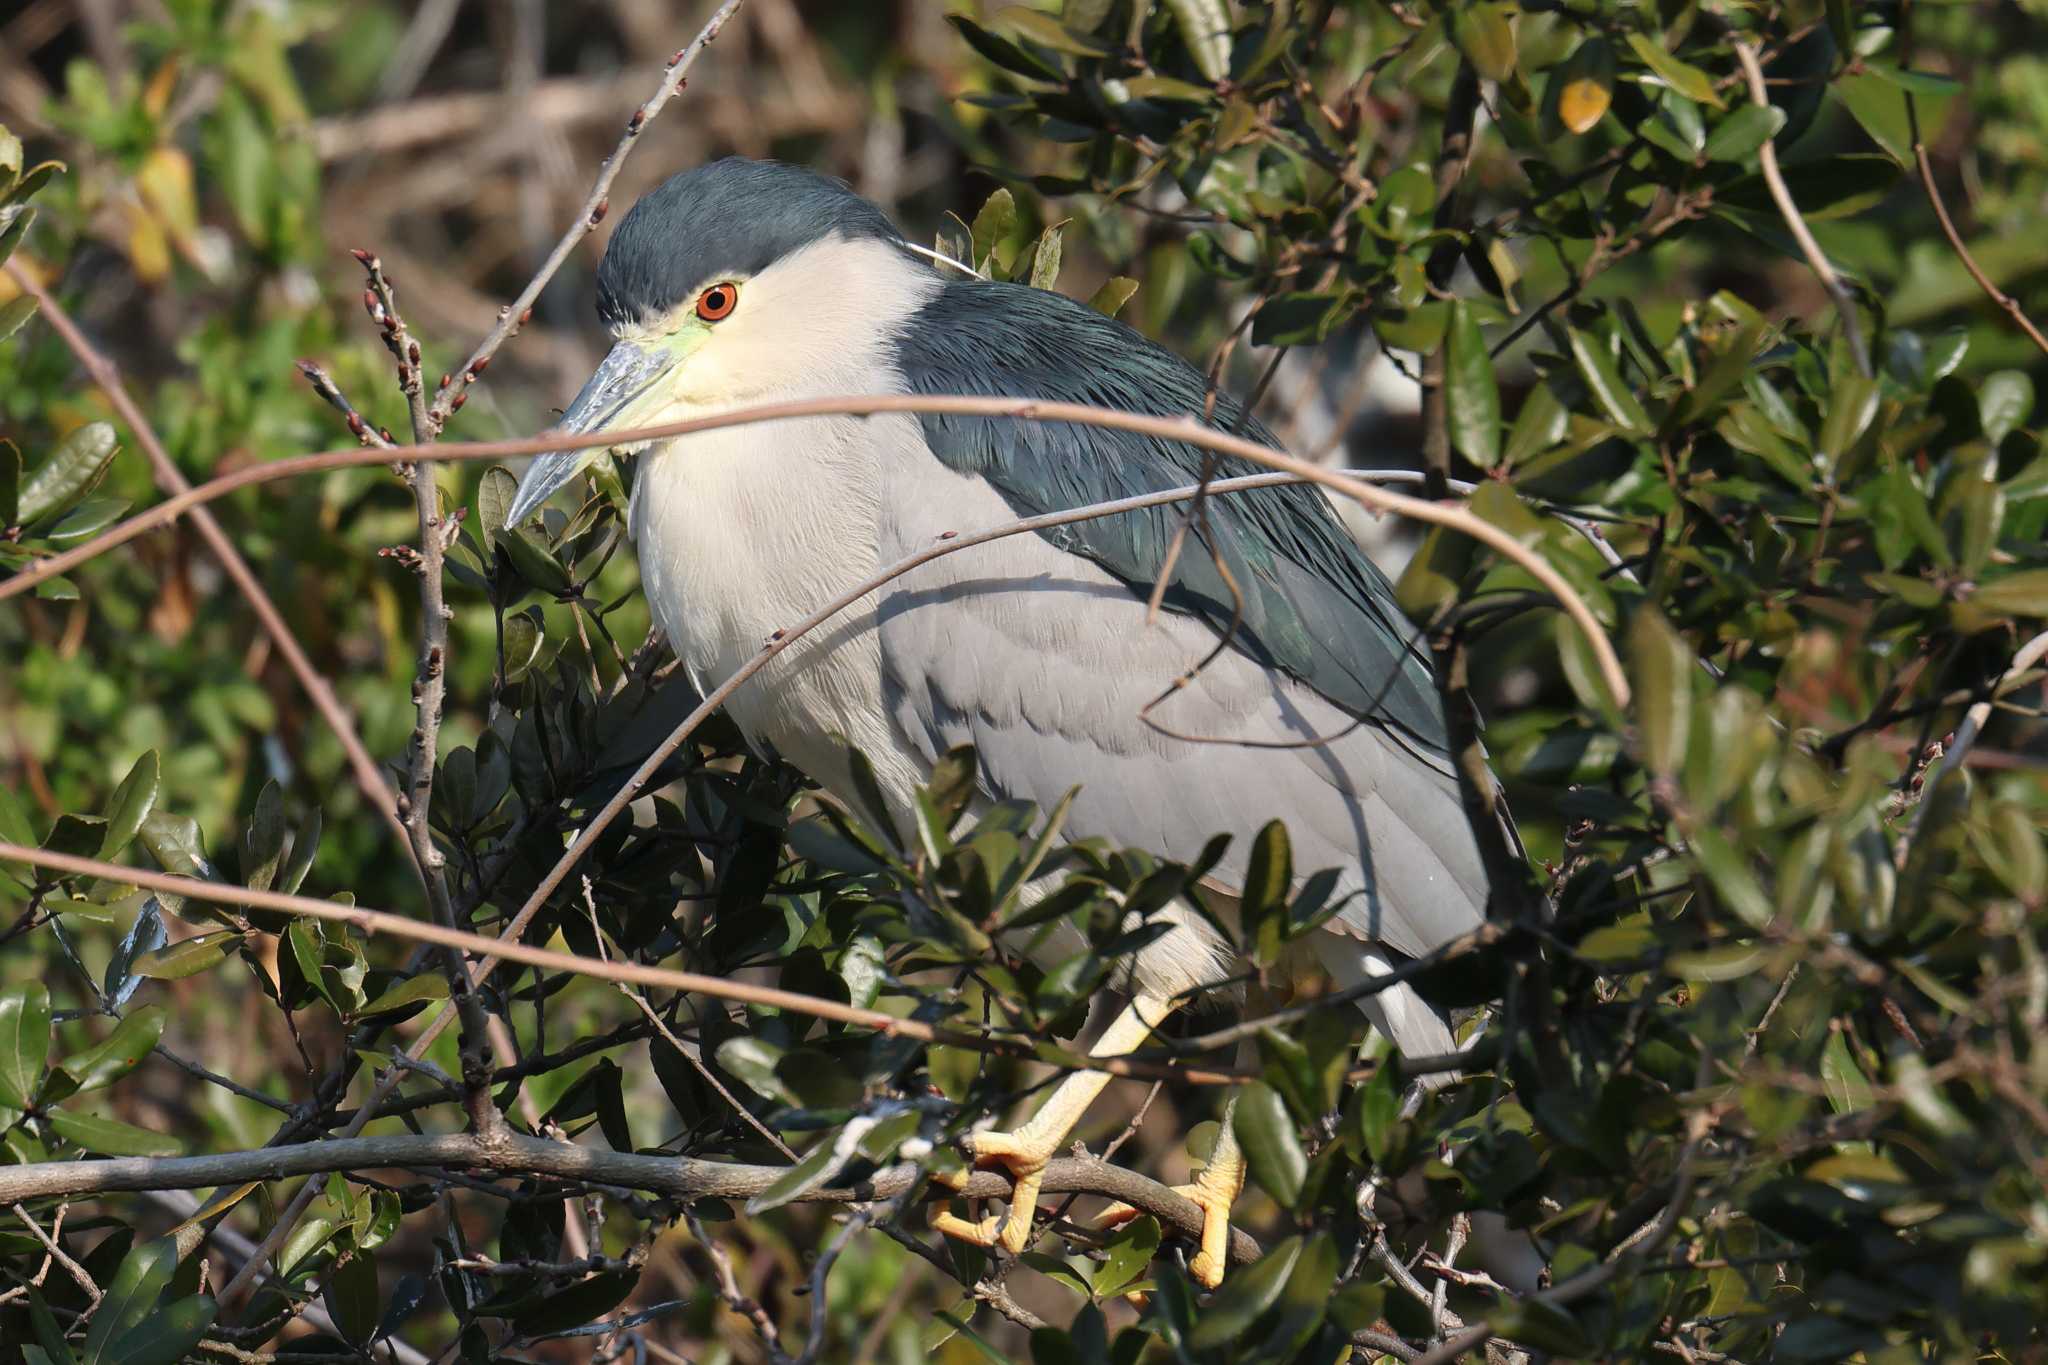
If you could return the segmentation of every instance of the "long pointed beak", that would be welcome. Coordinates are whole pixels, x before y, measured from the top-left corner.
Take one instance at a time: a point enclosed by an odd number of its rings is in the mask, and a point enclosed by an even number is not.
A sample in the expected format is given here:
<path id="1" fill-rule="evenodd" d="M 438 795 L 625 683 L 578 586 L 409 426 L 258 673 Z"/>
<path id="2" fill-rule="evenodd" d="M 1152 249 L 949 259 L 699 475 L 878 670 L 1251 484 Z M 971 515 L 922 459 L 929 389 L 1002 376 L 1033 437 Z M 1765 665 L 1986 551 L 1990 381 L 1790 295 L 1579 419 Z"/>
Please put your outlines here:
<path id="1" fill-rule="evenodd" d="M 675 365 L 675 357 L 657 348 L 622 341 L 614 345 L 554 428 L 572 436 L 604 430 Z M 519 525 L 603 452 L 606 447 L 591 447 L 536 455 L 518 486 L 507 524 Z"/>

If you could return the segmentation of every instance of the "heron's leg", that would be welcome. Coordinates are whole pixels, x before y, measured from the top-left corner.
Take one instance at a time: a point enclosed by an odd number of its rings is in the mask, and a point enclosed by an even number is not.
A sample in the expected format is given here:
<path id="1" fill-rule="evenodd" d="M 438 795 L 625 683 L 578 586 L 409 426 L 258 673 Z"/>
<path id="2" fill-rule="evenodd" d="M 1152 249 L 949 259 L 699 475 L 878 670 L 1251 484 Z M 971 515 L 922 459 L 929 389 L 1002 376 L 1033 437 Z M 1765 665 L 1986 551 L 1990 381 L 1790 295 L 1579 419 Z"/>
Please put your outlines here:
<path id="1" fill-rule="evenodd" d="M 1220 1285 L 1227 1267 L 1231 1211 L 1245 1184 L 1246 1162 L 1233 1127 L 1237 1096 L 1234 1091 L 1225 1102 L 1210 1160 L 1191 1185 L 1181 1191 L 1204 1209 L 1204 1221 L 1199 1250 L 1189 1263 L 1189 1272 L 1203 1287 L 1212 1289 Z"/>
<path id="2" fill-rule="evenodd" d="M 944 1210 L 932 1216 L 932 1226 L 943 1234 L 983 1246 L 1000 1245 L 1014 1255 L 1027 1247 L 1045 1165 L 1064 1143 L 1069 1133 L 1111 1079 L 1109 1072 L 1081 1071 L 1064 1078 L 1029 1122 L 1014 1131 L 972 1133 L 965 1139 L 977 1163 L 998 1163 L 1009 1168 L 1014 1182 L 1007 1212 L 971 1222 Z M 1092 1057 L 1118 1057 L 1139 1048 L 1175 1006 L 1170 1001 L 1139 995 L 1116 1017 L 1089 1052 Z"/>
<path id="3" fill-rule="evenodd" d="M 1246 1162 L 1233 1126 L 1237 1097 L 1234 1091 L 1225 1103 L 1210 1158 L 1193 1183 L 1173 1187 L 1176 1192 L 1202 1206 L 1204 1223 L 1197 1252 L 1189 1261 L 1189 1272 L 1203 1288 L 1213 1289 L 1220 1285 L 1227 1267 L 1231 1211 L 1245 1184 Z M 1119 1202 L 1104 1212 L 1100 1221 L 1112 1226 L 1138 1216 L 1139 1210 Z"/>

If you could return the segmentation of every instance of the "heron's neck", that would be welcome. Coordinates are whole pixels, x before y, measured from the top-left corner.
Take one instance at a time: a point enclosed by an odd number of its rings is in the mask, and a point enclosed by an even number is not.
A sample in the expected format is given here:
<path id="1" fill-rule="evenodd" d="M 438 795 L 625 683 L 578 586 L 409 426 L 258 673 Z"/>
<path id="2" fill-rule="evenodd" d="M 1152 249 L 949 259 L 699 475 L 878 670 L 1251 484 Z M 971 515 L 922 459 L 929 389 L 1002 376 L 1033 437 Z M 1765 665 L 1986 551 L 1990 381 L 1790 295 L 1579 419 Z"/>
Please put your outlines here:
<path id="1" fill-rule="evenodd" d="M 894 415 L 874 418 L 828 416 L 713 430 L 679 439 L 644 455 L 635 492 L 632 523 L 651 609 L 691 674 L 714 685 L 756 651 L 769 633 L 790 626 L 875 570 L 881 472 L 894 444 L 916 439 L 917 418 Z M 797 398 L 899 392 L 905 387 L 895 359 L 894 334 L 939 286 L 931 272 L 884 243 L 827 242 L 781 261 L 743 286 L 749 326 L 707 347 L 682 368 L 687 382 L 674 394 L 672 416 L 681 417 Z"/>

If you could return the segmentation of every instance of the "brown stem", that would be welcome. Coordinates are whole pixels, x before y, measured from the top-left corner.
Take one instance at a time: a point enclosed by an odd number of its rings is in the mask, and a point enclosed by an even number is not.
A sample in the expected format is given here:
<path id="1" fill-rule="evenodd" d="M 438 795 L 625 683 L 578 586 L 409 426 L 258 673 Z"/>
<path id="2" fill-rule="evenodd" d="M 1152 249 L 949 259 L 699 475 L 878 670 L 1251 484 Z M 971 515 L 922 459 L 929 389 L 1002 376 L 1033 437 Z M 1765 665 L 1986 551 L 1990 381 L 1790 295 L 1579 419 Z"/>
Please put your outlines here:
<path id="1" fill-rule="evenodd" d="M 194 523 L 207 546 L 236 587 L 347 756 L 353 777 L 367 801 L 404 845 L 406 836 L 396 817 L 394 795 L 323 674 L 315 666 L 263 586 L 210 511 L 195 504 Z M 38 278 L 11 261 L 4 268 L 22 290 L 37 300 L 41 314 L 59 335 L 129 429 L 150 462 L 157 485 L 175 497 L 194 492 L 123 383 L 114 362 L 95 348 Z"/>
<path id="2" fill-rule="evenodd" d="M 1217 451 L 1330 488 L 1366 507 L 1453 529 L 1484 544 L 1528 571 L 1584 631 L 1617 704 L 1627 705 L 1630 687 L 1610 640 L 1582 596 L 1539 554 L 1460 504 L 1444 504 L 1394 493 L 1282 451 L 1200 425 L 1190 417 L 1157 417 L 1082 404 L 986 396 L 889 394 L 840 396 L 771 403 L 632 430 L 574 434 L 560 432 L 502 441 L 318 452 L 236 471 L 130 518 L 80 546 L 42 560 L 0 582 L 0 602 L 173 519 L 189 508 L 250 485 L 332 469 L 382 463 L 392 460 L 463 461 L 662 441 L 699 432 L 775 420 L 834 414 L 859 415 L 912 412 L 1066 422 L 1138 433 Z"/>
<path id="3" fill-rule="evenodd" d="M 1759 167 L 1771 195 L 1796 243 L 1834 302 L 1860 374 L 1867 378 L 1873 375 L 1872 361 L 1862 335 L 1853 299 L 1803 219 L 1785 181 L 1776 158 L 1774 140 L 1767 137 L 1758 149 Z M 1756 50 L 1744 41 L 1736 40 L 1731 44 L 1745 74 L 1752 102 L 1759 107 L 1770 107 Z"/>
<path id="4" fill-rule="evenodd" d="M 462 401 L 470 384 L 483 372 L 502 345 L 525 324 L 540 293 L 566 261 L 573 250 L 607 214 L 609 190 L 619 170 L 648 123 L 685 87 L 688 71 L 705 48 L 714 41 L 744 0 L 724 0 L 693 40 L 672 58 L 657 89 L 630 117 L 620 141 L 606 160 L 576 217 L 539 269 L 447 386 L 437 394 L 428 413 L 437 432 Z"/>

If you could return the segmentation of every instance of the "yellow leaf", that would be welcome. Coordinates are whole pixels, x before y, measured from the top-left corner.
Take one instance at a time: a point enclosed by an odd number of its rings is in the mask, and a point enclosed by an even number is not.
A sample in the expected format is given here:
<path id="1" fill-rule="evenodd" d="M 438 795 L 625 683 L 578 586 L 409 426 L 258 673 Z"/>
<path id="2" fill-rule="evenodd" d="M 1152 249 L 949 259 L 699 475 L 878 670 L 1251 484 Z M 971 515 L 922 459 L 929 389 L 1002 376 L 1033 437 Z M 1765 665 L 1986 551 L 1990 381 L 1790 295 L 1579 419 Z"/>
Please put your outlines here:
<path id="1" fill-rule="evenodd" d="M 161 119 L 167 110 L 176 88 L 179 62 L 173 55 L 164 61 L 152 75 L 143 93 L 142 104 L 147 113 L 154 119 Z"/>
<path id="2" fill-rule="evenodd" d="M 130 204 L 127 209 L 129 223 L 127 254 L 138 279 L 146 284 L 159 283 L 169 275 L 171 267 L 171 251 L 169 242 L 157 219 L 139 204 Z"/>
<path id="3" fill-rule="evenodd" d="M 181 241 L 190 237 L 199 224 L 192 166 L 184 152 L 176 147 L 160 146 L 146 156 L 136 176 L 136 187 L 144 203 L 162 223 L 169 235 Z"/>
<path id="4" fill-rule="evenodd" d="M 1564 87 L 1557 102 L 1560 121 L 1572 134 L 1583 134 L 1598 124 L 1610 107 L 1612 96 L 1611 86 L 1597 77 L 1587 76 L 1571 80 Z"/>

